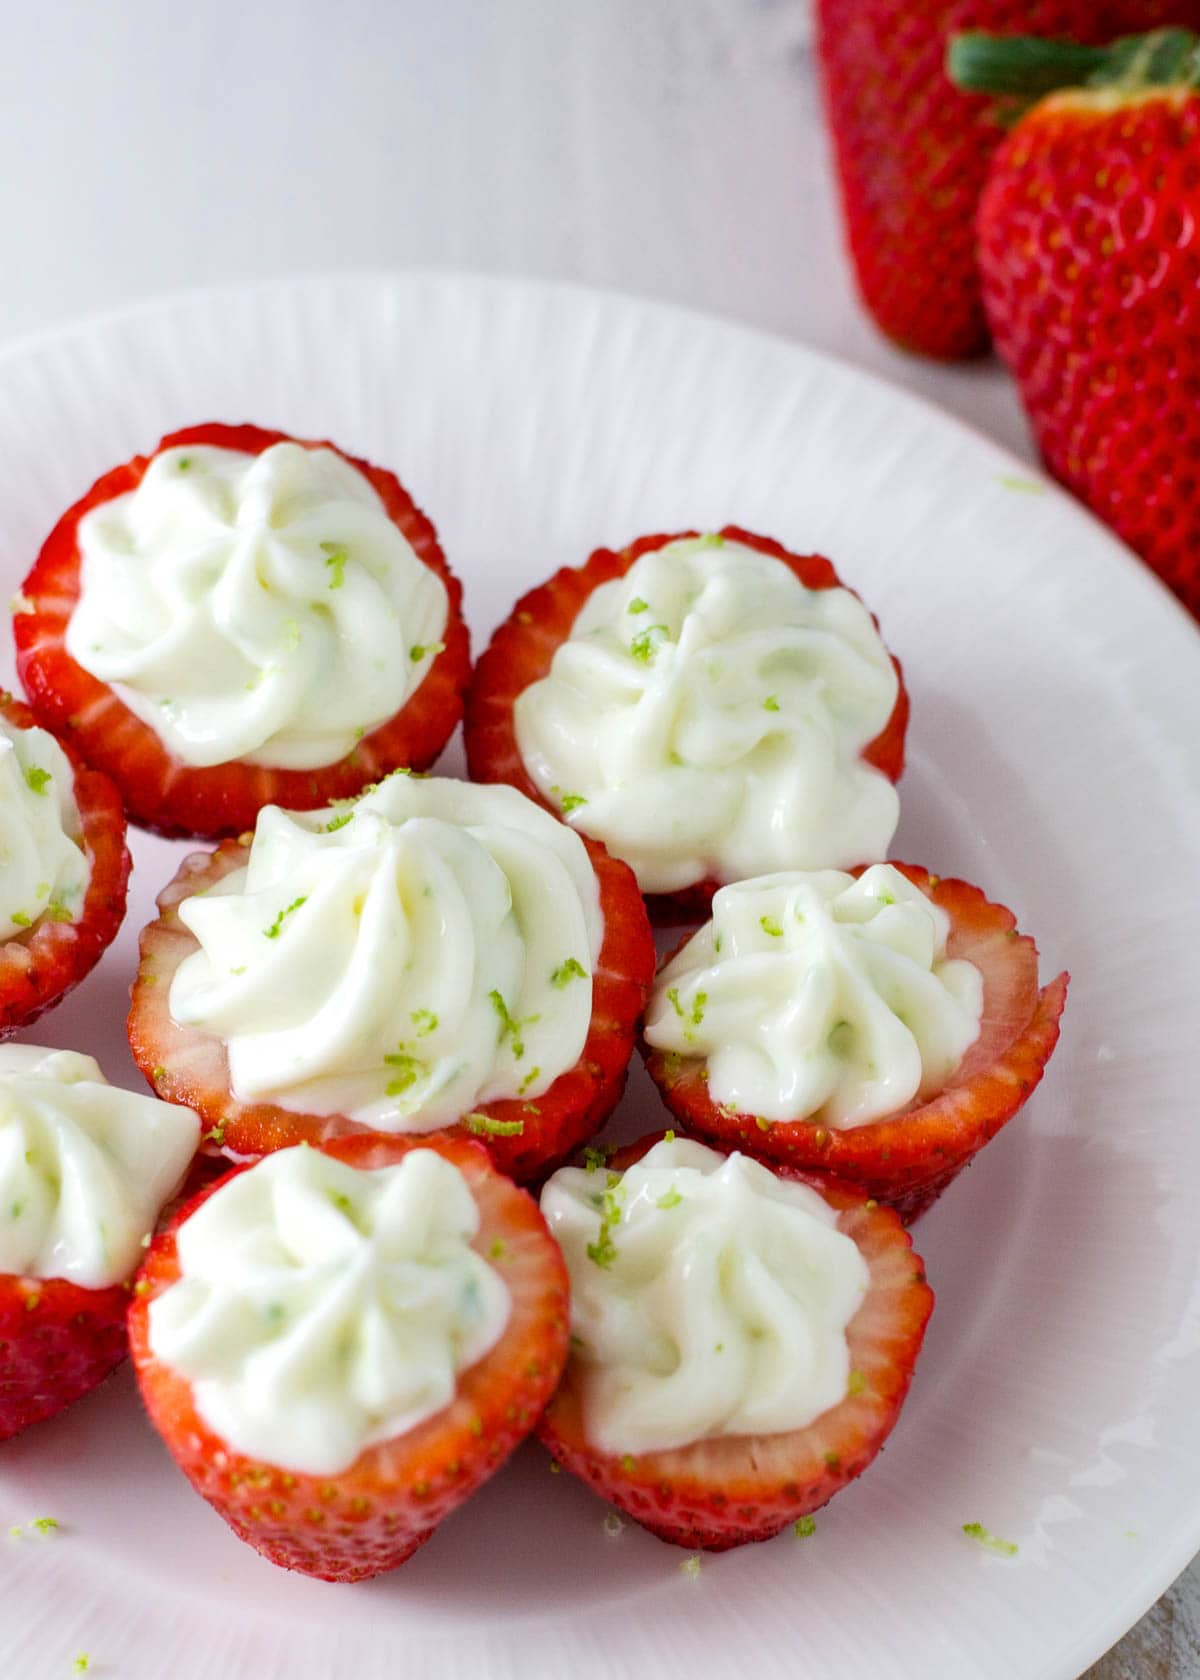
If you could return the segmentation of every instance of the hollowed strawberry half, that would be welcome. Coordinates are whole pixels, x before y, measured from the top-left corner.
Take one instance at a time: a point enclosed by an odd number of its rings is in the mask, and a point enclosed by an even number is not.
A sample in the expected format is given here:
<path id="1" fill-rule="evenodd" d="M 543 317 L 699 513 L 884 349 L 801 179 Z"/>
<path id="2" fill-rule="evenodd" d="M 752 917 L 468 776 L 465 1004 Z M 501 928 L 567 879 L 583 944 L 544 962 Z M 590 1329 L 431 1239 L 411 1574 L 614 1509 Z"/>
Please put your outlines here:
<path id="1" fill-rule="evenodd" d="M 422 770 L 433 764 L 460 719 L 470 668 L 469 636 L 461 614 L 461 585 L 449 569 L 433 527 L 393 474 L 339 450 L 332 443 L 288 438 L 287 434 L 255 426 L 209 423 L 166 435 L 151 456 L 138 456 L 105 474 L 57 523 L 21 589 L 26 604 L 14 619 L 18 672 L 39 721 L 70 745 L 87 764 L 110 775 L 121 790 L 130 819 L 166 835 L 217 837 L 252 828 L 259 809 L 270 803 L 307 810 L 353 795 L 398 766 Z M 212 446 L 256 455 L 281 442 L 334 450 L 366 477 L 421 562 L 438 576 L 446 589 L 448 613 L 442 647 L 419 686 L 396 714 L 363 737 L 345 757 L 331 764 L 304 770 L 273 768 L 237 760 L 209 767 L 187 766 L 175 757 L 162 739 L 124 704 L 112 688 L 81 667 L 67 651 L 65 635 L 82 587 L 78 529 L 82 517 L 98 506 L 137 488 L 155 455 L 180 446 Z M 397 647 L 396 659 L 407 659 L 409 650 Z"/>
<path id="2" fill-rule="evenodd" d="M 654 972 L 654 947 L 645 909 L 632 872 L 595 842 L 584 840 L 597 879 L 604 926 L 602 945 L 592 976 L 593 996 L 590 1028 L 578 1061 L 535 1098 L 499 1099 L 480 1104 L 451 1134 L 478 1136 L 499 1168 L 520 1181 L 532 1180 L 559 1163 L 602 1126 L 622 1094 L 636 1030 Z M 190 855 L 158 900 L 160 916 L 143 930 L 128 1029 L 134 1059 L 159 1096 L 191 1107 L 201 1114 L 211 1145 L 237 1157 L 257 1155 L 301 1141 L 316 1142 L 365 1129 L 346 1116 L 298 1114 L 270 1103 L 238 1101 L 231 1089 L 225 1041 L 210 1032 L 178 1025 L 170 1014 L 169 991 L 178 965 L 199 946 L 179 917 L 176 906 L 247 863 L 248 846 L 226 841 L 215 852 Z"/>
<path id="3" fill-rule="evenodd" d="M 581 1395 L 581 1365 L 576 1355 L 569 1359 L 562 1382 L 539 1425 L 538 1435 L 559 1463 L 654 1534 L 677 1545 L 715 1551 L 770 1538 L 787 1525 L 816 1511 L 871 1463 L 894 1426 L 906 1396 L 934 1301 L 921 1264 L 895 1212 L 870 1201 L 860 1191 L 771 1164 L 778 1176 L 810 1184 L 838 1214 L 837 1229 L 854 1241 L 869 1271 L 867 1294 L 845 1330 L 853 1379 L 846 1397 L 802 1429 L 775 1434 L 717 1436 L 666 1451 L 618 1454 L 602 1452 L 587 1438 Z M 608 1165 L 619 1173 L 635 1163 L 663 1134 L 655 1134 L 616 1154 Z"/>
<path id="4" fill-rule="evenodd" d="M 548 675 L 556 651 L 568 638 L 582 607 L 597 587 L 625 574 L 643 555 L 699 533 L 647 534 L 620 551 L 598 548 L 582 568 L 564 568 L 520 599 L 477 662 L 466 706 L 465 739 L 470 776 L 475 781 L 508 783 L 561 818 L 562 812 L 545 798 L 526 769 L 518 746 L 514 717 L 514 703 L 524 690 Z M 773 540 L 727 524 L 718 535 L 783 562 L 807 590 L 844 588 L 831 562 L 819 555 L 797 555 Z M 900 687 L 891 714 L 880 733 L 862 750 L 861 758 L 895 783 L 902 774 L 909 702 L 899 662 L 893 659 Z M 720 881 L 708 879 L 674 892 L 646 896 L 652 921 L 666 925 L 703 919 Z"/>
<path id="5" fill-rule="evenodd" d="M 126 828 L 119 792 L 107 776 L 84 767 L 67 743 L 60 742 L 72 765 L 74 798 L 80 815 L 82 844 L 89 866 L 89 880 L 78 920 L 58 920 L 48 913 L 0 946 L 0 1038 L 8 1038 L 62 1000 L 93 968 L 118 931 L 125 912 L 127 884 L 131 863 L 126 844 Z M 0 715 L 17 730 L 35 727 L 39 721 L 25 704 L 0 691 Z"/>
<path id="6" fill-rule="evenodd" d="M 641 1044 L 646 1066 L 680 1128 L 729 1148 L 736 1147 L 765 1161 L 838 1178 L 897 1208 L 908 1222 L 923 1212 L 993 1136 L 1020 1110 L 1038 1084 L 1056 1043 L 1069 980 L 1065 972 L 1039 990 L 1037 949 L 1033 939 L 1018 932 L 1013 914 L 964 881 L 935 877 L 916 865 L 892 864 L 951 919 L 945 955 L 974 963 L 984 979 L 981 1030 L 940 1093 L 891 1117 L 841 1130 L 810 1119 L 768 1120 L 720 1107 L 710 1096 L 702 1058 L 680 1058 Z"/>
<path id="7" fill-rule="evenodd" d="M 460 1374 L 451 1405 L 401 1434 L 366 1448 L 346 1471 L 316 1477 L 245 1457 L 221 1438 L 198 1414 L 190 1381 L 155 1357 L 148 1340 L 151 1303 L 181 1277 L 175 1241 L 179 1227 L 238 1171 L 227 1174 L 184 1207 L 147 1253 L 129 1314 L 130 1344 L 142 1395 L 153 1423 L 185 1475 L 239 1536 L 275 1564 L 329 1581 L 353 1581 L 376 1575 L 405 1561 L 449 1514 L 502 1465 L 535 1424 L 562 1370 L 568 1339 L 568 1286 L 562 1258 L 532 1198 L 494 1170 L 484 1150 L 468 1140 L 449 1138 L 387 1138 L 364 1134 L 319 1145 L 332 1157 L 362 1170 L 393 1166 L 411 1149 L 433 1149 L 463 1173 L 482 1219 L 472 1246 L 499 1272 L 511 1295 L 511 1314 L 500 1340 L 483 1358 Z"/>

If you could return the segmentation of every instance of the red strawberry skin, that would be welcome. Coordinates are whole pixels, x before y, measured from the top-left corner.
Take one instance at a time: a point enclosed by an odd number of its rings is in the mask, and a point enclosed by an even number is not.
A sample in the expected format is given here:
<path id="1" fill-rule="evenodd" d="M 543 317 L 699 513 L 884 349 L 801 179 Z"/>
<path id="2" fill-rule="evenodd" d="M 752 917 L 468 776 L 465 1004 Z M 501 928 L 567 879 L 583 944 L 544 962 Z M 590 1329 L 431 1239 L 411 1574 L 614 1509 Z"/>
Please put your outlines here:
<path id="1" fill-rule="evenodd" d="M 512 1293 L 512 1315 L 500 1343 L 461 1376 L 452 1405 L 398 1438 L 369 1447 L 345 1473 L 318 1478 L 247 1459 L 232 1449 L 199 1417 L 188 1381 L 155 1359 L 148 1342 L 148 1308 L 153 1299 L 179 1278 L 175 1231 L 231 1174 L 227 1174 L 181 1210 L 148 1251 L 129 1312 L 129 1337 L 141 1393 L 149 1415 L 182 1471 L 236 1533 L 272 1562 L 327 1581 L 356 1581 L 396 1568 L 427 1540 L 442 1520 L 499 1468 L 534 1426 L 562 1372 L 568 1341 L 568 1288 L 562 1257 L 531 1197 L 494 1171 L 480 1146 L 463 1139 L 389 1139 L 365 1134 L 321 1145 L 327 1153 L 364 1171 L 394 1164 L 411 1148 L 432 1148 L 463 1171 L 481 1212 L 481 1228 L 474 1245 L 497 1268 Z"/>
<path id="2" fill-rule="evenodd" d="M 83 847 L 90 866 L 89 882 L 78 922 L 59 922 L 46 918 L 0 945 L 0 1039 L 8 1038 L 62 1000 L 92 969 L 116 935 L 124 916 L 131 861 L 126 845 L 126 827 L 118 790 L 107 777 L 83 766 L 68 744 L 60 741 L 74 769 L 73 792 L 80 815 Z M 25 730 L 40 722 L 25 704 L 0 691 L 0 713 L 10 725 Z"/>
<path id="3" fill-rule="evenodd" d="M 947 41 L 961 29 L 1067 37 L 1094 44 L 1167 23 L 1200 25 L 1198 0 L 817 0 L 819 59 L 847 238 L 861 294 L 880 329 L 903 349 L 950 360 L 985 350 L 988 336 L 976 265 L 974 215 L 990 160 L 1005 133 L 992 117 L 993 98 L 961 93 L 946 79 L 944 64 Z"/>
<path id="4" fill-rule="evenodd" d="M 336 451 L 367 478 L 421 561 L 438 575 L 448 594 L 448 613 L 443 650 L 400 712 L 364 737 L 342 761 L 308 770 L 283 770 L 236 761 L 212 767 L 185 766 L 174 758 L 160 738 L 126 707 L 111 688 L 80 667 L 67 652 L 64 636 L 80 592 L 79 520 L 94 507 L 137 488 L 154 456 L 139 456 L 103 476 L 82 499 L 67 510 L 49 536 L 21 591 L 31 606 L 13 618 L 18 672 L 37 717 L 94 768 L 106 772 L 120 786 L 130 818 L 142 826 L 169 836 L 221 837 L 252 828 L 259 809 L 271 802 L 292 809 L 311 809 L 353 795 L 398 766 L 424 770 L 435 761 L 459 720 L 470 673 L 469 635 L 461 614 L 462 586 L 450 571 L 432 526 L 393 474 L 320 441 L 290 439 L 287 434 L 254 426 L 207 423 L 168 434 L 154 453 L 175 447 L 208 445 L 257 454 L 284 440 Z"/>
<path id="5" fill-rule="evenodd" d="M 557 648 L 565 641 L 584 603 L 597 587 L 625 574 L 642 555 L 698 533 L 691 530 L 679 533 L 645 535 L 621 551 L 598 548 L 582 568 L 562 568 L 544 584 L 522 596 L 477 663 L 467 702 L 464 732 L 470 778 L 482 782 L 507 782 L 560 818 L 560 810 L 545 799 L 525 768 L 517 743 L 513 708 L 518 695 L 548 673 Z M 784 562 L 807 589 L 845 588 L 830 561 L 819 555 L 796 555 L 773 539 L 727 524 L 719 535 Z M 892 658 L 900 685 L 893 711 L 879 735 L 862 750 L 861 758 L 896 783 L 902 774 L 909 702 L 899 662 Z M 652 921 L 667 925 L 704 919 L 719 881 L 706 880 L 673 893 L 647 895 L 646 902 Z"/>
<path id="6" fill-rule="evenodd" d="M 838 1228 L 855 1241 L 870 1271 L 868 1294 L 846 1330 L 852 1369 L 862 1377 L 862 1388 L 800 1430 L 780 1435 L 718 1438 L 663 1452 L 622 1455 L 602 1454 L 588 1442 L 584 1429 L 577 1364 L 569 1361 L 563 1382 L 538 1426 L 539 1437 L 563 1466 L 658 1537 L 684 1547 L 716 1551 L 772 1537 L 790 1523 L 817 1510 L 872 1462 L 893 1428 L 907 1394 L 934 1300 L 921 1263 L 895 1212 L 866 1200 L 860 1192 L 770 1163 L 779 1176 L 812 1184 L 839 1212 Z M 656 1134 L 615 1155 L 609 1165 L 621 1172 L 663 1135 Z"/>
<path id="7" fill-rule="evenodd" d="M 917 866 L 892 863 L 951 917 L 947 955 L 972 961 L 983 974 L 984 1000 L 980 1036 L 967 1052 L 944 1090 L 928 1102 L 898 1116 L 839 1131 L 808 1120 L 763 1122 L 751 1115 L 727 1112 L 711 1099 L 700 1059 L 678 1059 L 642 1043 L 647 1068 L 680 1127 L 726 1148 L 737 1147 L 771 1165 L 780 1164 L 818 1175 L 829 1174 L 892 1206 L 910 1223 L 927 1209 L 977 1153 L 1022 1107 L 1040 1081 L 1057 1041 L 1069 977 L 1064 973 L 1039 991 L 1036 945 L 1018 932 L 1012 913 L 963 881 L 935 877 Z"/>
<path id="8" fill-rule="evenodd" d="M 130 1295 L 126 1284 L 91 1291 L 65 1279 L 39 1279 L 0 1274 L 0 1442 L 34 1424 L 52 1417 L 99 1385 L 123 1359 L 127 1351 L 125 1317 Z"/>
<path id="9" fill-rule="evenodd" d="M 1060 93 L 1041 102 L 1024 118 L 999 150 L 979 210 L 979 252 L 986 304 L 998 351 L 1016 379 L 1039 446 L 1049 469 L 1142 556 L 1193 612 L 1200 614 L 1200 163 L 1200 93 L 1159 90 L 1120 100 L 1109 91 Z"/>
<path id="10" fill-rule="evenodd" d="M 518 1131 L 479 1136 L 499 1170 L 527 1182 L 551 1170 L 602 1127 L 622 1095 L 637 1028 L 654 974 L 655 949 L 646 911 L 631 870 L 594 841 L 584 841 L 598 881 L 605 933 L 593 977 L 593 1012 L 589 1032 L 578 1061 L 537 1098 L 494 1100 L 473 1111 L 504 1126 L 520 1126 Z M 160 1098 L 194 1108 L 212 1135 L 209 1142 L 236 1157 L 254 1156 L 304 1141 L 314 1143 L 363 1130 L 357 1123 L 341 1115 L 309 1116 L 266 1103 L 241 1103 L 231 1093 L 225 1043 L 214 1035 L 175 1024 L 169 1011 L 169 987 L 180 962 L 198 946 L 176 913 L 179 902 L 246 864 L 248 847 L 227 841 L 214 852 L 190 855 L 158 900 L 160 917 L 144 929 L 127 1030 L 135 1061 Z M 465 1124 L 438 1135 L 467 1135 Z"/>

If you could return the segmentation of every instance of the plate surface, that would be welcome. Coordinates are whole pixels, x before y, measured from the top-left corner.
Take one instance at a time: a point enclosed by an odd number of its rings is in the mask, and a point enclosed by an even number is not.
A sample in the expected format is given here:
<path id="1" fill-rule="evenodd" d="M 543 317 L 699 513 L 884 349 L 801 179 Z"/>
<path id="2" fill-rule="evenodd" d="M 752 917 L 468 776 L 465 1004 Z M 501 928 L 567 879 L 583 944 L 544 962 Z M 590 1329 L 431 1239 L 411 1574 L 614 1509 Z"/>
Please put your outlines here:
<path id="1" fill-rule="evenodd" d="M 1060 1049 L 1036 1098 L 915 1231 L 939 1300 L 907 1410 L 879 1462 L 817 1518 L 817 1532 L 706 1559 L 698 1581 L 679 1574 L 680 1553 L 632 1527 L 610 1539 L 602 1505 L 530 1444 L 399 1573 L 356 1588 L 323 1586 L 273 1569 L 234 1538 L 177 1474 L 140 1412 L 127 1371 L 66 1415 L 0 1448 L 0 1531 L 48 1513 L 62 1524 L 52 1537 L 3 1538 L 0 1672 L 42 1680 L 86 1650 L 98 1680 L 366 1680 L 396 1672 L 471 1680 L 626 1680 L 754 1675 L 757 1680 L 1071 1680 L 1145 1609 L 1200 1546 L 1200 1238 L 1195 1036 L 1200 1013 L 1200 790 L 1194 732 L 1200 684 L 1200 639 L 1191 623 L 1100 527 L 1012 458 L 932 409 L 817 355 L 727 324 L 613 297 L 520 282 L 429 275 L 314 278 L 168 301 L 19 345 L 0 358 L 0 565 L 14 591 L 53 520 L 104 469 L 189 421 L 245 419 L 335 441 L 396 470 L 433 518 L 463 583 L 478 647 L 521 590 L 558 567 L 649 530 L 735 521 L 828 554 L 874 609 L 911 685 L 913 713 L 897 855 L 979 882 L 1039 938 L 1047 977 L 1068 965 L 1075 976 Z M 122 1035 L 137 932 L 183 847 L 135 835 L 136 874 L 127 926 L 99 970 L 33 1037 L 95 1052 L 114 1081 L 139 1086 Z M 638 1070 L 615 1126 L 629 1137 L 662 1122 L 656 1097 Z M 1020 1543 L 1015 1561 L 986 1554 L 961 1534 L 966 1520 Z"/>

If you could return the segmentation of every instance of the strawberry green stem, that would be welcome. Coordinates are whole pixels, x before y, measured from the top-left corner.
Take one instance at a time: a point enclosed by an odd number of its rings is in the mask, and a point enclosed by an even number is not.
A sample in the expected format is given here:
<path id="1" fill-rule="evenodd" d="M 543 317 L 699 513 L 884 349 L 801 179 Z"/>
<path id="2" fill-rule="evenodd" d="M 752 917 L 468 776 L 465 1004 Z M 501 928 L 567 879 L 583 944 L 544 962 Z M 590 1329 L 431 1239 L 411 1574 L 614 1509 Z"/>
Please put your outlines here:
<path id="1" fill-rule="evenodd" d="M 1148 34 L 1124 37 L 1104 47 L 1085 47 L 1074 42 L 1029 36 L 998 37 L 984 32 L 964 32 L 950 42 L 946 65 L 950 79 L 965 91 L 1006 95 L 1030 102 L 1054 90 L 1071 87 L 1114 87 L 1133 93 L 1155 87 L 1200 87 L 1200 36 L 1183 29 L 1162 29 Z"/>

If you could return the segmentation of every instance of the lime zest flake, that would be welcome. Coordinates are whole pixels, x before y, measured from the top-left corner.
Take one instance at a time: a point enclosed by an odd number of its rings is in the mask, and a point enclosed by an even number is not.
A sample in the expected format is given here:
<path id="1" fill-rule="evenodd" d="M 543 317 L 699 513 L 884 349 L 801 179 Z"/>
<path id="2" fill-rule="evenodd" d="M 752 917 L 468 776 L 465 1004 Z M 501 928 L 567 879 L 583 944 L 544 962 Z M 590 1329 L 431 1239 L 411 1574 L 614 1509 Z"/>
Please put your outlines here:
<path id="1" fill-rule="evenodd" d="M 690 1581 L 695 1581 L 699 1578 L 702 1568 L 700 1554 L 692 1554 L 680 1562 L 678 1566 L 680 1574 Z"/>
<path id="2" fill-rule="evenodd" d="M 638 662 L 647 664 L 653 661 L 662 642 L 669 642 L 671 638 L 668 626 L 661 624 L 656 624 L 649 627 L 633 639 L 629 649 L 631 657 Z"/>
<path id="3" fill-rule="evenodd" d="M 1035 479 L 1017 474 L 999 474 L 996 481 L 1002 488 L 1015 492 L 1037 495 L 1046 494 L 1048 487 L 1045 483 Z"/>
<path id="4" fill-rule="evenodd" d="M 635 597 L 629 604 L 627 608 L 627 612 L 634 615 L 640 614 L 648 610 L 650 604 L 640 597 Z"/>
<path id="5" fill-rule="evenodd" d="M 413 663 L 419 663 L 427 656 L 435 656 L 443 651 L 445 646 L 444 642 L 433 642 L 428 644 L 414 643 L 410 649 L 410 658 Z"/>
<path id="6" fill-rule="evenodd" d="M 524 1120 L 506 1121 L 478 1112 L 471 1112 L 463 1116 L 463 1122 L 469 1131 L 476 1135 L 507 1136 L 518 1136 L 524 1132 Z"/>
<path id="7" fill-rule="evenodd" d="M 759 917 L 760 926 L 764 932 L 773 938 L 783 938 L 783 927 L 777 918 L 765 914 Z"/>
<path id="8" fill-rule="evenodd" d="M 610 1222 L 601 1220 L 597 1242 L 587 1244 L 586 1250 L 587 1256 L 594 1264 L 603 1269 L 610 1267 L 617 1258 L 617 1250 L 612 1241 Z"/>
<path id="9" fill-rule="evenodd" d="M 726 540 L 723 534 L 716 532 L 702 534 L 697 540 L 699 547 L 711 549 L 723 547 Z"/>
<path id="10" fill-rule="evenodd" d="M 541 1070 L 539 1066 L 534 1066 L 525 1077 L 518 1089 L 517 1095 L 523 1096 L 540 1076 Z"/>
<path id="11" fill-rule="evenodd" d="M 673 1187 L 656 1200 L 656 1208 L 667 1210 L 679 1205 L 683 1199 L 680 1193 Z"/>
<path id="12" fill-rule="evenodd" d="M 507 1253 L 507 1245 L 501 1237 L 495 1237 L 492 1242 L 489 1251 L 489 1258 L 494 1261 L 500 1260 L 506 1257 Z"/>
<path id="13" fill-rule="evenodd" d="M 32 765 L 26 768 L 24 778 L 28 787 L 36 795 L 45 796 L 47 786 L 52 780 L 51 772 L 39 766 Z"/>
<path id="14" fill-rule="evenodd" d="M 498 989 L 492 989 L 488 995 L 500 1023 L 498 1042 L 502 1044 L 507 1037 L 510 1041 L 513 1054 L 516 1060 L 523 1060 L 526 1048 L 522 1034 L 522 1029 L 537 1023 L 542 1017 L 538 1013 L 519 1019 L 512 1015 L 506 1002 Z"/>
<path id="15" fill-rule="evenodd" d="M 574 792 L 566 791 L 559 786 L 553 785 L 550 789 L 551 795 L 558 799 L 561 811 L 564 815 L 568 815 L 576 809 L 589 803 L 585 796 Z"/>
<path id="16" fill-rule="evenodd" d="M 437 1029 L 439 1022 L 438 1014 L 426 1009 L 419 1009 L 412 1012 L 410 1017 L 417 1030 L 417 1037 L 426 1037 Z"/>
<path id="17" fill-rule="evenodd" d="M 805 1515 L 794 1522 L 794 1533 L 797 1538 L 809 1538 L 816 1532 L 816 1524 L 813 1515 Z"/>
<path id="18" fill-rule="evenodd" d="M 780 709 L 778 698 L 774 695 L 768 695 L 763 702 L 763 709 L 770 713 L 778 713 Z"/>
<path id="19" fill-rule="evenodd" d="M 590 1174 L 595 1172 L 598 1168 L 606 1166 L 608 1160 L 615 1151 L 615 1147 L 602 1145 L 584 1148 L 585 1171 Z"/>
<path id="20" fill-rule="evenodd" d="M 74 1672 L 78 1674 L 88 1671 L 91 1665 L 90 1654 L 83 1652 L 77 1655 L 74 1660 Z"/>
<path id="21" fill-rule="evenodd" d="M 323 541 L 319 545 L 322 553 L 326 556 L 325 565 L 332 575 L 328 586 L 330 590 L 340 589 L 346 581 L 344 577 L 348 556 L 345 546 L 335 542 Z"/>
<path id="22" fill-rule="evenodd" d="M 27 928 L 31 926 L 31 919 L 28 914 L 22 911 L 11 912 L 10 920 L 17 926 Z"/>
<path id="23" fill-rule="evenodd" d="M 676 986 L 667 990 L 666 996 L 683 1027 L 683 1038 L 689 1042 L 694 1039 L 694 1030 L 702 1023 L 707 1002 L 707 993 L 699 989 L 694 995 L 690 1014 L 680 1001 L 679 990 Z"/>
<path id="24" fill-rule="evenodd" d="M 385 1066 L 396 1069 L 395 1075 L 390 1079 L 385 1088 L 385 1095 L 391 1097 L 400 1096 L 429 1073 L 428 1064 L 422 1059 L 407 1052 L 401 1043 L 396 1052 L 385 1055 L 383 1059 Z"/>
<path id="25" fill-rule="evenodd" d="M 264 932 L 264 937 L 271 939 L 279 938 L 283 924 L 286 918 L 301 907 L 307 902 L 307 895 L 301 895 L 280 911 L 271 925 Z"/>
<path id="26" fill-rule="evenodd" d="M 855 1369 L 850 1371 L 847 1383 L 847 1394 L 852 1397 L 857 1396 L 865 1392 L 867 1385 L 866 1379 L 862 1371 Z"/>
<path id="27" fill-rule="evenodd" d="M 587 979 L 591 977 L 575 957 L 569 957 L 551 973 L 551 984 L 557 989 L 564 989 L 574 978 Z"/>
<path id="28" fill-rule="evenodd" d="M 962 1532 L 984 1549 L 996 1555 L 1012 1558 L 1018 1554 L 1019 1548 L 1017 1544 L 994 1535 L 981 1522 L 970 1522 L 962 1524 Z"/>
<path id="29" fill-rule="evenodd" d="M 211 1141 L 218 1147 L 223 1146 L 225 1138 L 225 1125 L 223 1124 L 215 1126 L 205 1133 L 203 1141 Z"/>

